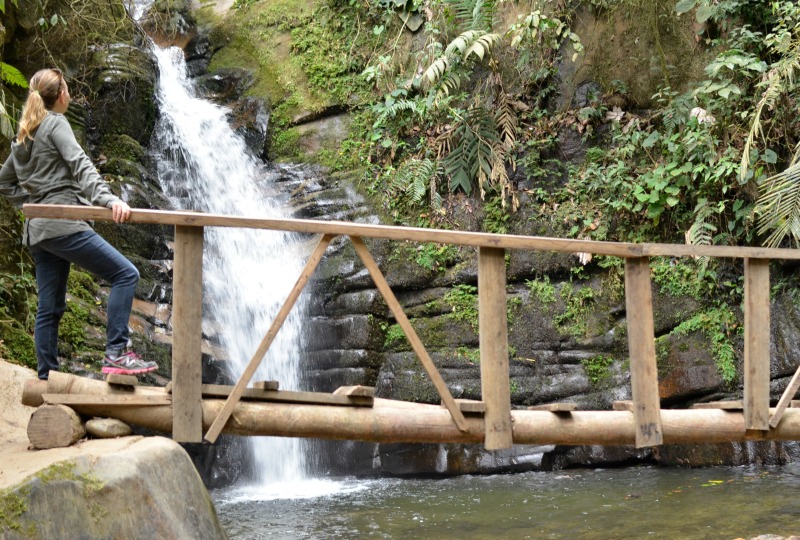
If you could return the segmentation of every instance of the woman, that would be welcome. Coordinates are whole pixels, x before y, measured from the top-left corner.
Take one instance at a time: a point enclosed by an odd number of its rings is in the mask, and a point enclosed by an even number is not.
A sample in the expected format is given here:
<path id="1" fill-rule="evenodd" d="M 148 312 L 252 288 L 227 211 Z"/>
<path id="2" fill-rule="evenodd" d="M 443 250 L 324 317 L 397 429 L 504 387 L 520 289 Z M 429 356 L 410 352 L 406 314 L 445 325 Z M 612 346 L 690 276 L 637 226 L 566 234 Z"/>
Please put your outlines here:
<path id="1" fill-rule="evenodd" d="M 107 339 L 102 371 L 106 373 L 139 374 L 157 370 L 155 362 L 145 362 L 135 353 L 126 351 L 129 336 L 128 323 L 139 273 L 133 264 L 90 228 L 87 222 L 38 218 L 25 221 L 23 242 L 29 246 L 34 260 L 39 297 L 34 336 L 40 379 L 47 379 L 50 371 L 58 369 L 57 350 L 58 327 L 66 306 L 67 280 L 72 262 L 112 283 L 107 308 Z M 112 193 L 78 143 L 64 114 L 70 103 L 70 93 L 61 71 L 57 69 L 43 69 L 30 79 L 29 92 L 19 124 L 18 134 L 11 146 L 11 154 L 0 170 L 0 193 L 16 206 L 21 207 L 24 203 L 90 205 L 111 208 L 114 221 L 120 223 L 127 221 L 132 213 L 130 207 Z"/>

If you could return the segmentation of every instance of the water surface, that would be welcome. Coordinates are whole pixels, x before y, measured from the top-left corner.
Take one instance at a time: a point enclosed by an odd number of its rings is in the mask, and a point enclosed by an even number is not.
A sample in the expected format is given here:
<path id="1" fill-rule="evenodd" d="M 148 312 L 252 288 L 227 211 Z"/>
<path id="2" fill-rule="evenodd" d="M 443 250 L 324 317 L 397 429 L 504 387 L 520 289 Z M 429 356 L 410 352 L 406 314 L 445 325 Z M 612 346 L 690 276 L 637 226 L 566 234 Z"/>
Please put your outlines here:
<path id="1" fill-rule="evenodd" d="M 769 533 L 785 536 L 800 534 L 800 507 L 795 498 L 800 489 L 800 465 L 777 468 L 715 468 L 693 469 L 637 468 L 570 471 L 487 476 L 464 476 L 445 479 L 319 480 L 312 483 L 262 492 L 257 488 L 220 490 L 212 494 L 222 522 L 231 539 L 333 539 L 348 538 L 411 539 L 621 539 L 731 539 Z"/>

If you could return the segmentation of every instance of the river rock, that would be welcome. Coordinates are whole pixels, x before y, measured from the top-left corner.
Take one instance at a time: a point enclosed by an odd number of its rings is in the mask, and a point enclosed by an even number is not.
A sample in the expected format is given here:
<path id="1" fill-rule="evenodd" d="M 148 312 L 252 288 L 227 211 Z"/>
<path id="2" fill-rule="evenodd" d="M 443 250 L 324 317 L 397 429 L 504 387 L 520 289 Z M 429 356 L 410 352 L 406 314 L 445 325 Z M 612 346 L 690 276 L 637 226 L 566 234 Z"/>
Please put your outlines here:
<path id="1" fill-rule="evenodd" d="M 74 539 L 79 530 L 81 538 L 113 538 L 142 539 L 163 538 L 222 539 L 226 536 L 219 522 L 210 497 L 191 461 L 180 446 L 168 439 L 160 437 L 142 438 L 134 437 L 128 447 L 113 453 L 93 456 L 85 455 L 58 462 L 35 474 L 6 492 L 4 501 L 13 501 L 16 511 L 1 523 L 0 536 L 5 539 Z"/>
<path id="2" fill-rule="evenodd" d="M 112 438 L 132 435 L 132 428 L 127 424 L 117 419 L 107 418 L 93 418 L 86 422 L 85 427 L 88 434 L 96 438 Z"/>

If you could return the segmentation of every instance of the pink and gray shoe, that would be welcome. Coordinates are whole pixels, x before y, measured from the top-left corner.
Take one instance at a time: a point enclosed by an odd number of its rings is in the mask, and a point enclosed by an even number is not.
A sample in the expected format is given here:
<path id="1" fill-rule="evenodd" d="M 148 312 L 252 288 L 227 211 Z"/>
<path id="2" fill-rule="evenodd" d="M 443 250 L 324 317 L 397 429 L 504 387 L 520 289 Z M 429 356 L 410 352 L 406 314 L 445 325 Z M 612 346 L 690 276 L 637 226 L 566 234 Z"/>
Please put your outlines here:
<path id="1" fill-rule="evenodd" d="M 158 366 L 155 362 L 145 361 L 137 354 L 133 352 L 128 352 L 115 357 L 109 356 L 105 356 L 102 369 L 102 373 L 108 373 L 128 375 L 136 375 L 151 372 L 157 370 Z"/>

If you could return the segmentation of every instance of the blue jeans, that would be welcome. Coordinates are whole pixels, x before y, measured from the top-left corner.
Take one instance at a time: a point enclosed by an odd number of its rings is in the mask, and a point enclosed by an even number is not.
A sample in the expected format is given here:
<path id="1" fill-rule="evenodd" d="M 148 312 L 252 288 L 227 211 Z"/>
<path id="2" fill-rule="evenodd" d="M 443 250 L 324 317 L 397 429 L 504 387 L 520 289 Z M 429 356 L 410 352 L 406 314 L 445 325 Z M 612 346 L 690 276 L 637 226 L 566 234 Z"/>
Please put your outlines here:
<path id="1" fill-rule="evenodd" d="M 107 331 L 106 354 L 122 352 L 127 345 L 129 335 L 128 324 L 135 290 L 139 277 L 139 272 L 132 263 L 94 231 L 86 231 L 42 241 L 30 247 L 35 264 L 35 270 L 39 296 L 34 338 L 38 364 L 38 378 L 46 380 L 50 370 L 58 370 L 57 347 L 59 323 L 66 309 L 67 283 L 71 262 L 111 283 L 111 288 L 107 308 Z"/>

